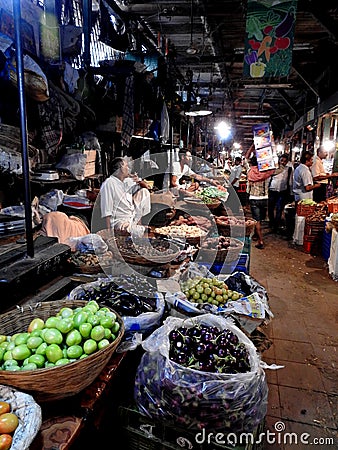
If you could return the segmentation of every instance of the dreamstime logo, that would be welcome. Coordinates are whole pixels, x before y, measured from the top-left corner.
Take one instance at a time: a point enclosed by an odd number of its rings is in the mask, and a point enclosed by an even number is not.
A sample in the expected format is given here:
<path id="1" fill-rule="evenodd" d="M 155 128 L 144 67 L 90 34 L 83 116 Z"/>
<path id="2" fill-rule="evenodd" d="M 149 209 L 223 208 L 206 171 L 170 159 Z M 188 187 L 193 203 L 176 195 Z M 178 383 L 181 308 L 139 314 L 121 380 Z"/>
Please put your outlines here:
<path id="1" fill-rule="evenodd" d="M 153 193 L 151 213 L 141 218 L 137 216 L 134 222 L 131 218 L 128 236 L 123 236 L 114 229 L 108 232 L 105 221 L 101 216 L 102 200 L 99 193 L 93 209 L 91 228 L 93 233 L 99 234 L 107 244 L 110 254 L 110 258 L 98 249 L 94 250 L 99 259 L 101 267 L 108 276 L 118 276 L 124 274 L 133 274 L 149 281 L 155 275 L 148 275 L 153 267 L 159 272 L 161 268 L 176 260 L 179 255 L 190 243 L 196 247 L 195 261 L 205 263 L 210 267 L 217 260 L 219 239 L 221 235 L 211 208 L 204 200 L 198 200 L 187 191 L 174 189 L 165 189 Z M 231 243 L 240 240 L 242 244 L 245 236 L 245 220 L 239 199 L 233 187 L 229 186 L 226 191 L 220 191 L 224 196 L 223 206 L 226 213 L 224 220 L 230 219 L 226 234 Z M 142 158 L 132 161 L 131 171 L 137 171 L 143 179 L 155 176 L 156 180 L 167 179 L 168 165 L 166 153 L 150 155 L 160 169 L 147 169 Z M 130 201 L 133 190 L 127 193 L 125 198 L 114 199 L 112 215 L 113 220 L 123 211 L 124 201 Z M 231 247 L 221 264 L 230 264 L 235 267 L 240 254 L 241 247 L 237 250 Z M 205 160 L 194 157 L 192 166 L 195 172 L 207 167 Z M 176 216 L 181 218 L 179 226 L 175 227 L 171 225 L 168 218 L 169 214 L 174 208 Z M 169 279 L 172 274 L 168 273 L 163 276 Z M 208 239 L 208 248 L 203 248 Z M 233 211 L 237 211 L 235 220 Z M 193 235 L 188 235 L 190 229 Z M 189 228 L 188 224 L 194 227 Z"/>
<path id="2" fill-rule="evenodd" d="M 268 429 L 263 432 L 251 433 L 235 433 L 207 432 L 207 430 L 203 429 L 195 435 L 195 442 L 198 444 L 210 444 L 227 445 L 235 447 L 239 445 L 256 445 L 264 443 L 271 445 L 273 444 L 292 445 L 329 445 L 335 446 L 334 437 L 313 437 L 308 433 L 285 432 L 286 428 L 285 422 L 277 421 L 274 425 L 274 432 Z"/>

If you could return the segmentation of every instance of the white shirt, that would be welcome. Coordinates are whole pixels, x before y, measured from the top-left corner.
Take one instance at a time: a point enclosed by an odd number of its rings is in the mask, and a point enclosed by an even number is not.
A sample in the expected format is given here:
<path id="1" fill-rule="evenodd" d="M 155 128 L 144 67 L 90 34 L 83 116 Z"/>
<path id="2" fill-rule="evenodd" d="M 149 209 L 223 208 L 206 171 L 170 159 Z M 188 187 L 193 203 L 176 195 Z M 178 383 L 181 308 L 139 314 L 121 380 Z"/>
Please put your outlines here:
<path id="1" fill-rule="evenodd" d="M 165 173 L 164 178 L 163 185 L 163 189 L 169 189 L 170 187 L 170 174 L 176 176 L 178 181 L 183 176 L 191 176 L 195 175 L 195 172 L 186 164 L 181 168 L 180 162 L 177 161 L 172 163 L 172 170 L 170 170 L 170 166 Z"/>
<path id="2" fill-rule="evenodd" d="M 317 156 L 319 155 L 315 155 L 314 158 L 313 163 L 311 167 L 311 170 L 313 177 L 321 176 L 325 176 L 327 174 L 326 173 L 322 159 Z M 328 184 L 328 179 L 324 179 L 317 182 L 324 184 Z"/>
<path id="3" fill-rule="evenodd" d="M 306 191 L 305 186 L 313 184 L 313 180 L 312 176 L 311 171 L 307 165 L 303 164 L 299 164 L 299 166 L 295 169 L 294 174 L 293 187 L 293 191 L 295 196 L 295 200 L 298 201 L 304 199 L 313 199 L 313 191 Z"/>
<path id="4" fill-rule="evenodd" d="M 238 180 L 232 185 L 239 188 L 239 181 L 243 169 L 241 165 L 239 164 L 240 165 L 235 165 L 230 168 L 231 172 L 229 178 L 229 183 L 232 184 L 232 182 L 235 178 L 236 179 Z"/>
<path id="5" fill-rule="evenodd" d="M 104 181 L 100 189 L 101 201 L 101 216 L 104 217 L 111 216 L 111 226 L 114 227 L 119 226 L 121 223 L 132 222 L 135 214 L 135 207 L 133 201 L 133 194 L 135 190 L 134 186 L 137 186 L 132 180 L 127 178 L 126 180 L 122 181 L 113 175 L 112 175 Z"/>
<path id="6" fill-rule="evenodd" d="M 287 162 L 287 164 L 283 169 L 283 170 L 276 175 L 272 176 L 271 181 L 269 188 L 269 190 L 280 192 L 287 190 L 287 184 L 288 180 L 289 168 L 293 169 L 291 164 Z M 292 172 L 291 170 L 290 179 L 290 183 L 292 179 Z"/>

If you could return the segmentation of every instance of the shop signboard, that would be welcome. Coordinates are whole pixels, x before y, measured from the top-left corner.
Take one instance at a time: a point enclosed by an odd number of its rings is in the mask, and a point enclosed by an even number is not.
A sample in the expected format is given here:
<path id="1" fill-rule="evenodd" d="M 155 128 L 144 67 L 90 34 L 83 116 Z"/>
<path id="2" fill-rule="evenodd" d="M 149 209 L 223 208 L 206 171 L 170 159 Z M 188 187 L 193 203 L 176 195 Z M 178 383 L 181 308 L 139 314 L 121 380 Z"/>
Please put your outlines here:
<path id="1" fill-rule="evenodd" d="M 248 0 L 244 57 L 243 73 L 245 77 L 255 78 L 272 77 L 288 77 L 292 66 L 292 55 L 294 36 L 294 29 L 296 20 L 297 0 L 276 0 L 272 2 L 271 0 Z"/>

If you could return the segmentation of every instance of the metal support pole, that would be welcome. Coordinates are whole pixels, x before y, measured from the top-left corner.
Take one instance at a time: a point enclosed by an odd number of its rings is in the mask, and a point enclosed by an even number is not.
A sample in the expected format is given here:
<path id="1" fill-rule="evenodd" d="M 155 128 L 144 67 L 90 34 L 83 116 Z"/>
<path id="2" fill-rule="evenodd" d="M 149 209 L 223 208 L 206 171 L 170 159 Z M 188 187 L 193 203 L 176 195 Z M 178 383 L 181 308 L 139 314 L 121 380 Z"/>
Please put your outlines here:
<path id="1" fill-rule="evenodd" d="M 15 33 L 16 51 L 17 81 L 17 85 L 19 94 L 20 114 L 21 147 L 22 153 L 23 176 L 24 186 L 25 225 L 26 229 L 27 255 L 34 258 L 34 250 L 32 226 L 32 215 L 31 202 L 30 183 L 29 162 L 28 149 L 27 126 L 26 110 L 24 86 L 24 69 L 21 34 L 21 9 L 20 0 L 13 0 L 13 12 Z"/>
<path id="2" fill-rule="evenodd" d="M 87 71 L 90 68 L 91 62 L 90 48 L 91 32 L 91 16 L 92 4 L 92 0 L 84 0 L 83 5 L 83 18 L 84 40 L 84 66 Z"/>

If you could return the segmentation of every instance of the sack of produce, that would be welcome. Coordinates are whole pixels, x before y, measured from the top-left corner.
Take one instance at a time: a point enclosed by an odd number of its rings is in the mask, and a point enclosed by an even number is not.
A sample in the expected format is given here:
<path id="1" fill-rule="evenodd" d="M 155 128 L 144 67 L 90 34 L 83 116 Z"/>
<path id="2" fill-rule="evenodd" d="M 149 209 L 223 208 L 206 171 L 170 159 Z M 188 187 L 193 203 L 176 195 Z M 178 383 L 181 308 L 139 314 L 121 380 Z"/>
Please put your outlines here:
<path id="1" fill-rule="evenodd" d="M 156 291 L 155 287 L 142 277 L 135 274 L 126 274 L 116 277 L 100 278 L 96 281 L 80 285 L 73 289 L 69 294 L 69 299 L 74 300 L 95 300 L 99 303 L 113 308 L 117 313 L 121 315 L 124 323 L 126 335 L 130 332 L 134 332 L 149 333 L 159 325 L 164 313 L 165 303 L 163 296 Z"/>
<path id="2" fill-rule="evenodd" d="M 184 319 L 168 317 L 163 324 L 142 343 L 145 351 L 137 370 L 134 394 L 136 402 L 141 412 L 154 419 L 163 419 L 190 429 L 229 432 L 252 432 L 266 415 L 268 389 L 264 371 L 260 366 L 260 359 L 252 342 L 229 320 L 210 314 L 205 314 L 194 318 Z"/>
<path id="3" fill-rule="evenodd" d="M 269 307 L 267 290 L 249 275 L 242 272 L 236 272 L 227 277 L 216 277 L 204 266 L 197 265 L 196 263 L 190 263 L 185 272 L 183 272 L 178 280 L 182 291 L 178 292 L 166 294 L 166 300 L 173 308 L 181 313 L 189 316 L 201 314 L 209 312 L 215 314 L 225 316 L 231 315 L 237 319 L 239 323 L 246 331 L 250 333 L 261 324 L 262 320 L 266 320 L 273 315 Z"/>
<path id="4" fill-rule="evenodd" d="M 0 385 L 0 393 L 1 407 L 0 422 L 2 425 L 1 430 L 1 434 L 6 437 L 6 442 L 11 446 L 9 447 L 5 446 L 5 442 L 3 439 L 2 442 L 3 448 L 9 448 L 12 450 L 27 450 L 40 428 L 42 419 L 41 409 L 32 396 L 8 386 Z"/>

